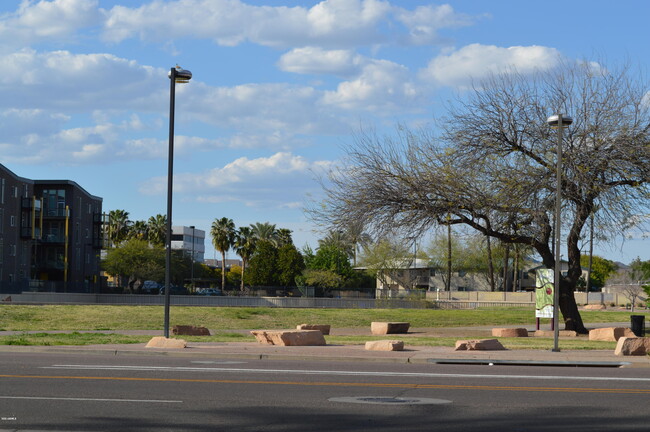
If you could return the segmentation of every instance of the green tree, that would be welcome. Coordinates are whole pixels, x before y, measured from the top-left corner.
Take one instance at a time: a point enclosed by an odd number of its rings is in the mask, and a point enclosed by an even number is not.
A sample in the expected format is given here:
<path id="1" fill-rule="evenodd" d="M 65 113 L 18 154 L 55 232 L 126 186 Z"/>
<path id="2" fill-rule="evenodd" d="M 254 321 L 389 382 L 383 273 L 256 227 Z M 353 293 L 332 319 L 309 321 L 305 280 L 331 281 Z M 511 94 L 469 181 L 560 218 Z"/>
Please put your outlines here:
<path id="1" fill-rule="evenodd" d="M 142 221 L 135 221 L 132 225 L 129 231 L 129 238 L 136 238 L 142 240 L 148 240 L 147 231 L 147 226 L 146 222 Z"/>
<path id="2" fill-rule="evenodd" d="M 115 247 L 128 238 L 130 227 L 132 223 L 129 219 L 129 212 L 118 209 L 109 211 L 108 232 L 108 237 L 112 247 Z"/>
<path id="3" fill-rule="evenodd" d="M 273 245 L 277 247 L 279 243 L 278 231 L 275 224 L 271 224 L 268 222 L 260 223 L 250 224 L 252 235 L 257 241 L 266 241 Z"/>
<path id="4" fill-rule="evenodd" d="M 167 225 L 167 219 L 166 215 L 157 214 L 157 215 L 150 217 L 147 222 L 147 239 L 152 243 L 158 245 L 165 245 Z"/>
<path id="5" fill-rule="evenodd" d="M 309 259 L 309 268 L 317 270 L 329 270 L 345 278 L 352 273 L 352 268 L 348 256 L 349 256 L 347 251 L 340 248 L 337 244 L 331 243 L 325 243 L 319 247 L 314 256 Z"/>
<path id="6" fill-rule="evenodd" d="M 248 227 L 240 227 L 235 236 L 234 247 L 235 250 L 242 260 L 240 284 L 240 290 L 244 292 L 245 278 L 245 272 L 249 261 L 255 250 L 256 240 L 252 233 L 252 228 Z"/>
<path id="7" fill-rule="evenodd" d="M 280 285 L 285 287 L 292 286 L 296 286 L 296 277 L 300 276 L 305 268 L 303 257 L 293 244 L 285 244 L 278 249 L 277 267 L 278 275 L 278 281 Z"/>
<path id="8" fill-rule="evenodd" d="M 590 276 L 590 283 L 593 288 L 600 289 L 604 286 L 607 279 L 617 271 L 618 267 L 614 262 L 595 255 L 592 258 L 592 263 Z M 589 255 L 581 255 L 580 261 L 583 268 L 588 268 L 589 264 Z"/>
<path id="9" fill-rule="evenodd" d="M 228 250 L 233 246 L 235 238 L 235 225 L 231 218 L 222 217 L 224 218 L 214 220 L 211 227 L 211 231 L 210 231 L 214 248 L 221 253 L 222 259 L 222 282 L 221 289 L 225 290 L 226 280 L 225 255 Z"/>
<path id="10" fill-rule="evenodd" d="M 106 273 L 119 279 L 126 278 L 129 291 L 133 293 L 135 283 L 147 280 L 154 280 L 159 281 L 164 278 L 165 260 L 164 248 L 152 246 L 147 242 L 139 239 L 131 239 L 122 243 L 121 247 L 107 250 L 106 258 L 102 262 L 102 267 Z"/>
<path id="11" fill-rule="evenodd" d="M 325 295 L 333 289 L 341 288 L 344 284 L 344 278 L 340 275 L 331 270 L 315 269 L 306 269 L 303 273 L 302 278 L 306 286 L 310 286 L 323 289 Z"/>
<path id="12" fill-rule="evenodd" d="M 257 286 L 278 286 L 277 262 L 278 256 L 278 250 L 271 242 L 263 240 L 258 240 L 256 244 L 255 250 L 250 260 L 249 268 L 246 273 L 248 282 L 252 285 Z"/>

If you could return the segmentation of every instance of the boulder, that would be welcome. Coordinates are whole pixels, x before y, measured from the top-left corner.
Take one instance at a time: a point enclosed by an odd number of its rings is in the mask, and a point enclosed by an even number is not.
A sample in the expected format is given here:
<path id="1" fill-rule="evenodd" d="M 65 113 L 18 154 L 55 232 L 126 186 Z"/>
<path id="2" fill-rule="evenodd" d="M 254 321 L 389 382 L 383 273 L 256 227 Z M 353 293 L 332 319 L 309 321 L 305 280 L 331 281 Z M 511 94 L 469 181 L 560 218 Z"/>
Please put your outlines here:
<path id="1" fill-rule="evenodd" d="M 492 336 L 497 337 L 528 337 L 528 333 L 527 329 L 523 328 L 492 328 Z"/>
<path id="2" fill-rule="evenodd" d="M 620 337 L 618 341 L 615 351 L 615 355 L 620 356 L 640 356 L 647 355 L 650 350 L 650 338 L 646 337 Z"/>
<path id="3" fill-rule="evenodd" d="M 601 328 L 590 330 L 589 335 L 589 341 L 617 341 L 623 337 L 629 337 L 631 338 L 636 337 L 633 332 L 629 328 L 617 327 L 611 327 L 607 328 Z"/>
<path id="4" fill-rule="evenodd" d="M 411 323 L 405 322 L 371 322 L 371 332 L 373 335 L 396 334 L 403 334 L 408 333 L 408 331 Z"/>
<path id="5" fill-rule="evenodd" d="M 331 326 L 330 325 L 320 324 L 300 324 L 296 326 L 297 330 L 319 330 L 324 335 L 329 335 L 330 333 Z"/>
<path id="6" fill-rule="evenodd" d="M 606 305 L 602 304 L 588 304 L 584 306 L 585 311 L 586 310 L 604 310 L 606 309 Z"/>
<path id="7" fill-rule="evenodd" d="M 262 344 L 285 346 L 322 346 L 327 344 L 322 333 L 318 330 L 254 330 L 250 333 Z"/>
<path id="8" fill-rule="evenodd" d="M 172 333 L 175 335 L 201 336 L 210 336 L 210 332 L 207 328 L 199 326 L 185 325 L 177 325 L 172 327 Z"/>
<path id="9" fill-rule="evenodd" d="M 382 351 L 402 351 L 404 348 L 404 342 L 400 340 L 378 340 L 376 341 L 369 341 L 365 343 L 365 350 Z"/>
<path id="10" fill-rule="evenodd" d="M 455 351 L 466 350 L 479 350 L 483 351 L 494 350 L 505 350 L 505 347 L 496 339 L 483 339 L 479 340 L 460 340 L 456 342 L 455 347 Z"/>
<path id="11" fill-rule="evenodd" d="M 533 334 L 534 337 L 542 337 L 553 338 L 554 336 L 554 331 L 552 330 L 536 330 Z M 578 337 L 578 333 L 575 331 L 564 330 L 560 330 L 559 333 L 559 337 Z"/>
<path id="12" fill-rule="evenodd" d="M 186 348 L 187 342 L 181 339 L 167 338 L 161 336 L 159 337 L 154 337 L 146 344 L 146 348 L 171 348 L 175 349 Z"/>

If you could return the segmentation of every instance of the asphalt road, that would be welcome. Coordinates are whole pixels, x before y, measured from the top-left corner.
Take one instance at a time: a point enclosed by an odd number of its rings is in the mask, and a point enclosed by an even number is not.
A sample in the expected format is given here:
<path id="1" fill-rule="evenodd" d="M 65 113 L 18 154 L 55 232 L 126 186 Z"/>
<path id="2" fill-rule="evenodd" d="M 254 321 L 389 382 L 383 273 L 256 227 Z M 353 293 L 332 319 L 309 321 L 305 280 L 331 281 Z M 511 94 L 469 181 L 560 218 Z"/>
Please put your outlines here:
<path id="1" fill-rule="evenodd" d="M 647 404 L 650 399 L 650 369 L 587 368 L 376 363 L 372 362 L 318 362 L 208 359 L 187 357 L 74 355 L 41 353 L 0 353 L 0 431 L 389 431 L 619 431 L 648 430 Z"/>

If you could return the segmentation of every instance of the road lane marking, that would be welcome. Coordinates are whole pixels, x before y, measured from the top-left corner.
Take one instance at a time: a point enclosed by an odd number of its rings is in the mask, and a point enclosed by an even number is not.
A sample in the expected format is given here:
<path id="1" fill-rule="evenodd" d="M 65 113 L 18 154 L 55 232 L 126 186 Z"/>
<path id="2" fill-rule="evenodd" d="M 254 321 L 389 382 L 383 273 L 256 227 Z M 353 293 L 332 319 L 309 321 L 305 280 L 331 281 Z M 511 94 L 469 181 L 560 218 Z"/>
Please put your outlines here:
<path id="1" fill-rule="evenodd" d="M 70 401 L 77 401 L 118 402 L 141 403 L 183 403 L 183 401 L 175 400 L 153 400 L 131 399 L 117 399 L 95 398 L 64 397 L 19 396 L 1 396 L 0 394 L 0 399 L 11 399 L 34 400 L 47 400 Z"/>
<path id="2" fill-rule="evenodd" d="M 198 367 L 134 366 L 112 365 L 63 365 L 41 366 L 42 369 L 90 370 L 150 371 L 179 372 L 219 372 L 242 373 L 276 374 L 280 373 L 287 374 L 314 375 L 353 376 L 398 377 L 448 378 L 513 379 L 561 380 L 583 381 L 626 382 L 650 382 L 650 378 L 604 377 L 560 376 L 547 375 L 545 376 L 517 375 L 475 374 L 459 374 L 403 372 L 344 371 L 300 370 L 268 369 L 240 368 Z"/>
<path id="3" fill-rule="evenodd" d="M 242 380 L 189 379 L 175 378 L 116 377 L 78 376 L 55 376 L 33 375 L 0 375 L 1 378 L 45 379 L 72 380 L 93 380 L 116 381 L 188 383 L 229 384 L 285 385 L 302 386 L 349 387 L 386 388 L 429 389 L 464 390 L 488 390 L 543 392 L 603 393 L 610 394 L 650 394 L 650 389 L 623 389 L 589 388 L 549 387 L 535 387 L 525 386 L 521 387 L 507 386 L 447 385 L 396 383 L 361 383 L 339 382 L 306 382 L 284 381 Z"/>

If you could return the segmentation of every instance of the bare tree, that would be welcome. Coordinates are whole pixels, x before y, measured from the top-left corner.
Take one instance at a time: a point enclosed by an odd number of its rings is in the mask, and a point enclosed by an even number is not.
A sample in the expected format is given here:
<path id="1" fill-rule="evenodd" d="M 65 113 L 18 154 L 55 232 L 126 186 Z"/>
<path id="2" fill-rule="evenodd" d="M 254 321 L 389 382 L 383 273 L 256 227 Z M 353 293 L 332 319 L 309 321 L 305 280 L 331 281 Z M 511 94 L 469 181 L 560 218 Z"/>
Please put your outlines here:
<path id="1" fill-rule="evenodd" d="M 330 174 L 324 205 L 311 210 L 312 217 L 335 226 L 345 226 L 349 221 L 363 220 L 377 232 L 398 228 L 415 233 L 422 232 L 436 225 L 463 224 L 504 243 L 528 245 L 535 250 L 547 268 L 553 268 L 559 261 L 551 247 L 556 179 L 555 175 L 557 138 L 546 122 L 548 116 L 559 113 L 574 117 L 573 126 L 564 134 L 563 151 L 562 201 L 563 242 L 567 252 L 568 271 L 559 282 L 560 307 L 566 329 L 586 333 L 573 293 L 581 275 L 579 243 L 587 220 L 593 214 L 598 225 L 619 233 L 634 216 L 647 213 L 650 172 L 650 119 L 647 82 L 626 67 L 619 70 L 596 66 L 591 62 L 559 65 L 556 69 L 525 76 L 514 71 L 494 76 L 478 84 L 449 109 L 447 117 L 442 119 L 438 136 L 427 130 L 410 130 L 401 126 L 394 136 L 378 136 L 373 133 L 360 133 L 348 151 L 346 163 Z"/>

